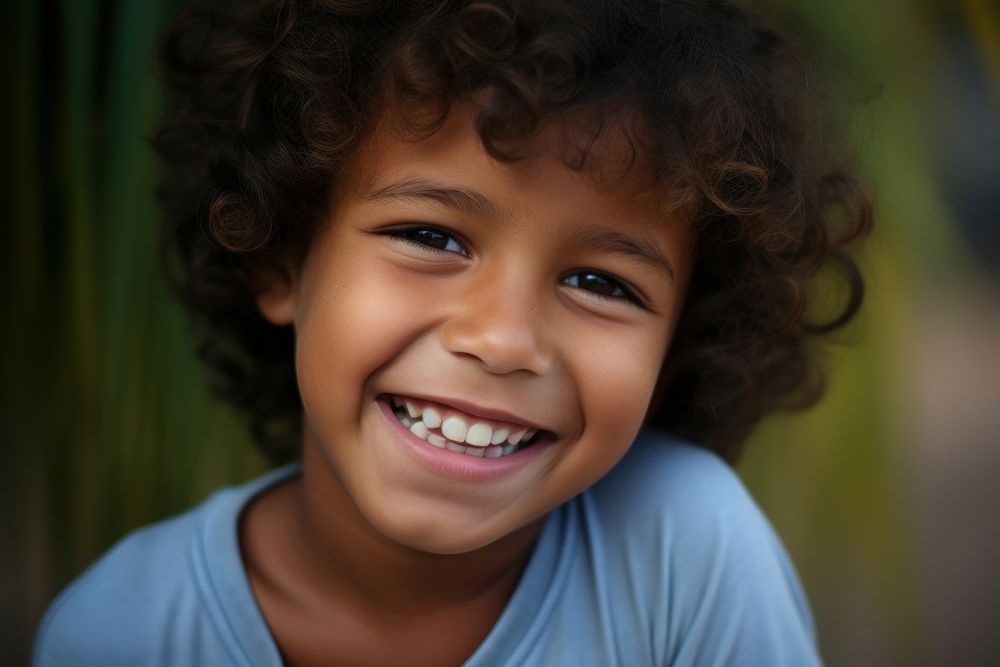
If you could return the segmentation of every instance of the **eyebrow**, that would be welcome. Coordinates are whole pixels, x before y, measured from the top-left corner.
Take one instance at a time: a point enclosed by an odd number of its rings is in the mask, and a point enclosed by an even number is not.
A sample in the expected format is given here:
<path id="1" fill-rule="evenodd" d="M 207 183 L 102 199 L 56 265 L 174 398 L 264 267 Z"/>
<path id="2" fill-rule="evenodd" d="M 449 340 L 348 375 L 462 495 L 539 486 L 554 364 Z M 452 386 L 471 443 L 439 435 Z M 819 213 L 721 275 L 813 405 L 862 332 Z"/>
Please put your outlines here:
<path id="1" fill-rule="evenodd" d="M 430 200 L 471 215 L 494 219 L 499 219 L 507 217 L 495 203 L 480 193 L 467 189 L 445 186 L 416 179 L 407 179 L 384 186 L 369 194 L 366 198 L 370 200 L 419 199 Z"/>
<path id="2" fill-rule="evenodd" d="M 586 226 L 579 226 L 577 233 L 577 241 L 583 245 L 601 252 L 607 252 L 634 258 L 667 275 L 670 279 L 674 279 L 675 275 L 672 265 L 666 257 L 652 241 L 642 235 L 629 234 L 613 228 Z"/>

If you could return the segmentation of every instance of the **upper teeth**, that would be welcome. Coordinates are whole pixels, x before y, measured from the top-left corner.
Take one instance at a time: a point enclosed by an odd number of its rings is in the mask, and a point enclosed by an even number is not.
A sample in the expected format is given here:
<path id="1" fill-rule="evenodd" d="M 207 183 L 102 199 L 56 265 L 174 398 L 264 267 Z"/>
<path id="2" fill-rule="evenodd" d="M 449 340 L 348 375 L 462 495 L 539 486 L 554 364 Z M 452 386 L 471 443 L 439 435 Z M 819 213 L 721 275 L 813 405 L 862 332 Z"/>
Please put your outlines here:
<path id="1" fill-rule="evenodd" d="M 454 410 L 394 396 L 391 403 L 398 408 L 404 408 L 408 417 L 400 417 L 401 421 L 417 435 L 434 445 L 443 448 L 456 449 L 464 444 L 473 446 L 465 448 L 465 452 L 479 456 L 493 457 L 507 454 L 514 450 L 517 444 L 528 440 L 536 434 L 537 430 L 527 428 L 488 422 Z M 439 429 L 442 438 L 428 429 Z"/>

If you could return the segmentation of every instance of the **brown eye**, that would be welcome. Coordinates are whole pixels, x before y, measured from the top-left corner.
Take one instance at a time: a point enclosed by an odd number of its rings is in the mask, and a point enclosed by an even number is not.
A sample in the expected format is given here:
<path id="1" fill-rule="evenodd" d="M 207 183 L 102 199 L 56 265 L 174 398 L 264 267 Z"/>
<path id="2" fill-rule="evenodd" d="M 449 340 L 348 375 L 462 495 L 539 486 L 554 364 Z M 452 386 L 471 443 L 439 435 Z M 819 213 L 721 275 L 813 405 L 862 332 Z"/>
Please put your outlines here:
<path id="1" fill-rule="evenodd" d="M 426 249 L 443 252 L 453 252 L 465 255 L 469 254 L 454 235 L 432 227 L 411 227 L 406 228 L 390 230 L 385 233 L 391 237 L 399 239 L 413 245 Z"/>
<path id="2" fill-rule="evenodd" d="M 609 297 L 618 297 L 625 296 L 624 291 L 616 284 L 603 276 L 592 273 L 578 274 L 577 287 Z"/>
<path id="3" fill-rule="evenodd" d="M 436 230 L 423 228 L 421 229 L 408 230 L 405 235 L 415 242 L 442 250 L 446 249 L 449 240 L 447 236 Z"/>
<path id="4" fill-rule="evenodd" d="M 619 301 L 632 304 L 641 307 L 645 307 L 640 299 L 620 281 L 604 274 L 592 271 L 579 271 L 564 278 L 563 282 L 568 285 L 585 291 L 602 299 L 613 301 Z"/>

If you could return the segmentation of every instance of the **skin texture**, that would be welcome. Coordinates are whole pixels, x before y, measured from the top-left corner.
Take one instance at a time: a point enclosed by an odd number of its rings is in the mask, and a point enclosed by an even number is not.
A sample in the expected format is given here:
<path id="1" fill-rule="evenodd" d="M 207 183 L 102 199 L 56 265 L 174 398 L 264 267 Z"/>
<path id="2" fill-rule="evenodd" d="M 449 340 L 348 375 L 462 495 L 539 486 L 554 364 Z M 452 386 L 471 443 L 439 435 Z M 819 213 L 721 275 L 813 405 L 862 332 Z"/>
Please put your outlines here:
<path id="1" fill-rule="evenodd" d="M 642 423 L 679 313 L 690 270 L 692 240 L 688 225 L 663 219 L 656 197 L 648 196 L 651 170 L 639 159 L 626 175 L 575 173 L 558 160 L 557 132 L 543 132 L 528 148 L 532 157 L 512 164 L 495 161 L 483 149 L 473 127 L 474 107 L 459 104 L 440 131 L 422 140 L 404 140 L 383 121 L 332 195 L 329 219 L 318 229 L 303 260 L 267 277 L 257 302 L 268 320 L 295 326 L 297 372 L 305 413 L 303 475 L 255 500 L 242 520 L 242 546 L 252 585 L 279 646 L 289 664 L 461 664 L 483 640 L 507 602 L 526 563 L 546 513 L 604 476 L 624 455 Z M 495 479 L 469 482 L 422 465 L 403 445 L 376 400 L 388 394 L 464 401 L 485 409 L 502 410 L 554 434 L 522 466 Z M 600 229 L 643 238 L 671 269 L 594 241 Z M 478 192 L 490 205 L 479 209 L 412 193 L 415 183 Z M 432 227 L 452 237 L 433 236 L 445 249 L 436 251 L 399 237 L 399 229 Z M 606 163 L 620 165 L 621 142 L 607 140 Z M 387 196 L 385 188 L 402 182 L 412 194 Z M 638 308 L 615 287 L 627 287 L 646 304 Z M 615 278 L 621 285 L 586 276 L 595 271 Z M 603 300 L 594 290 L 618 297 Z"/>

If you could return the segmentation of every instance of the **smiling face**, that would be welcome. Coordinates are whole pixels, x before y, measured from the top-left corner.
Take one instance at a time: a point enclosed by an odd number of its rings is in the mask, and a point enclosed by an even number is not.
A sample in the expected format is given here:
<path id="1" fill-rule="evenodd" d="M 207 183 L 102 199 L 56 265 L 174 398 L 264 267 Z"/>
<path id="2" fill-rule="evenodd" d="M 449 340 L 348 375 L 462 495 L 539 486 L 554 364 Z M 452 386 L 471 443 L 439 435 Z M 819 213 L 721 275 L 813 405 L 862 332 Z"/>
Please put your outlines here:
<path id="1" fill-rule="evenodd" d="M 678 315 L 690 269 L 692 239 L 686 225 L 663 220 L 654 198 L 637 196 L 649 174 L 638 166 L 614 186 L 600 187 L 544 149 L 534 158 L 511 164 L 495 161 L 484 151 L 473 126 L 473 110 L 458 107 L 443 128 L 427 139 L 404 142 L 383 129 L 369 139 L 332 199 L 330 218 L 316 230 L 304 262 L 259 294 L 260 310 L 274 322 L 295 324 L 298 381 L 305 411 L 304 476 L 340 486 L 367 524 L 394 542 L 431 553 L 463 553 L 489 544 L 538 519 L 606 474 L 627 451 L 643 420 Z"/>

